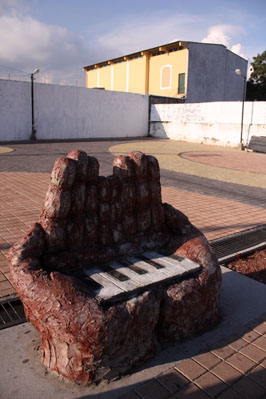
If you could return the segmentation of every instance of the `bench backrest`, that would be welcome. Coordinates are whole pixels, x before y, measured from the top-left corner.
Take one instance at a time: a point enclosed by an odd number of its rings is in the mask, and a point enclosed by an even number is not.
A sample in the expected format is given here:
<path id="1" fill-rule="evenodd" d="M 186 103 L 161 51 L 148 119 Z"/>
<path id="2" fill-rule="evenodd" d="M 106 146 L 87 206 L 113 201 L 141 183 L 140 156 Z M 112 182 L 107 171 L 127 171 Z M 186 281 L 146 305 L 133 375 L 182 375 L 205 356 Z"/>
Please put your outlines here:
<path id="1" fill-rule="evenodd" d="M 248 148 L 253 150 L 256 151 L 266 153 L 266 137 L 258 136 L 252 136 L 249 143 Z"/>
<path id="2" fill-rule="evenodd" d="M 140 152 L 132 152 L 126 156 L 116 156 L 113 162 L 113 175 L 107 177 L 99 176 L 99 164 L 96 158 L 88 156 L 84 151 L 74 150 L 65 157 L 56 159 L 51 175 L 51 180 L 39 222 L 45 232 L 45 239 L 48 253 L 52 253 L 65 248 L 72 248 L 77 249 L 85 246 L 108 246 L 129 240 L 136 234 L 162 231 L 164 224 L 164 214 L 161 197 L 160 174 L 158 161 L 155 157 L 146 155 Z"/>

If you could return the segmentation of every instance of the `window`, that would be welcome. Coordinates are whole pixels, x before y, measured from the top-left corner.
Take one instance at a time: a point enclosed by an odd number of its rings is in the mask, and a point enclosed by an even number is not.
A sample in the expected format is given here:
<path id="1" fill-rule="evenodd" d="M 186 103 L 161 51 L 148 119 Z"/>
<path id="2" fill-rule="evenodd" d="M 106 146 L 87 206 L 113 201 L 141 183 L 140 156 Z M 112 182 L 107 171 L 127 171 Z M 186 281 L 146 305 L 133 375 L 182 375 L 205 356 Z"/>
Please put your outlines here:
<path id="1" fill-rule="evenodd" d="M 172 65 L 164 65 L 161 69 L 160 89 L 167 89 L 171 88 L 172 72 Z"/>
<path id="2" fill-rule="evenodd" d="M 180 73 L 178 76 L 178 94 L 185 94 L 185 73 Z"/>
<path id="3" fill-rule="evenodd" d="M 153 53 L 152 52 L 152 56 L 157 56 L 163 54 L 165 54 L 165 51 L 158 51 Z"/>
<path id="4" fill-rule="evenodd" d="M 138 59 L 139 58 L 143 58 L 143 55 L 136 55 L 131 57 L 130 56 L 130 60 Z"/>
<path id="5" fill-rule="evenodd" d="M 181 50 L 185 47 L 181 46 L 176 47 L 171 49 L 168 49 L 169 54 L 171 52 L 172 52 Z"/>

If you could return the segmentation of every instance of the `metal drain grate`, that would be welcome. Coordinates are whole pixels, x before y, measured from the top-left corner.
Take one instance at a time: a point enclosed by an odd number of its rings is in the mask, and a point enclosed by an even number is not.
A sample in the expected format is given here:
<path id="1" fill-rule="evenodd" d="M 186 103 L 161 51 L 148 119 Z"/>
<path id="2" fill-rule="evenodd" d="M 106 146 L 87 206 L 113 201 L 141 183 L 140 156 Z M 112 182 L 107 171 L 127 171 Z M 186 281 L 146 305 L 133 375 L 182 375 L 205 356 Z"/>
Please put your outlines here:
<path id="1" fill-rule="evenodd" d="M 20 324 L 27 321 L 22 304 L 18 297 L 15 297 L 11 298 L 7 298 L 0 300 L 0 330 L 6 328 L 19 324 Z"/>
<path id="2" fill-rule="evenodd" d="M 246 254 L 253 251 L 266 246 L 266 226 L 262 224 L 262 226 L 252 229 L 247 230 L 236 234 L 212 241 L 210 245 L 213 251 L 216 255 L 218 259 L 219 263 L 229 261 L 239 254 Z"/>

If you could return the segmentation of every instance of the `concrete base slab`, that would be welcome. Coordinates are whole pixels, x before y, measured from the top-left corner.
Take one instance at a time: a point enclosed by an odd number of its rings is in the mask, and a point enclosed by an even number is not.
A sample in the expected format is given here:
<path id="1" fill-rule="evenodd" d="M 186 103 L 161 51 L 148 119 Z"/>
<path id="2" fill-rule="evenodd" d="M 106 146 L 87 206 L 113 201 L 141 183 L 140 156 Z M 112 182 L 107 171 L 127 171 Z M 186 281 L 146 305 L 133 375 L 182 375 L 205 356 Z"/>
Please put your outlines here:
<path id="1" fill-rule="evenodd" d="M 174 366 L 179 362 L 200 353 L 208 352 L 211 346 L 218 343 L 223 339 L 239 332 L 244 325 L 257 318 L 266 311 L 265 307 L 266 297 L 266 286 L 240 274 L 222 267 L 223 279 L 221 293 L 222 321 L 215 329 L 200 336 L 166 348 L 162 348 L 151 362 L 145 364 L 142 369 L 130 375 L 109 383 L 103 382 L 97 386 L 87 387 L 80 387 L 64 381 L 57 376 L 48 373 L 41 363 L 38 352 L 40 341 L 38 334 L 30 323 L 25 323 L 21 325 L 0 331 L 0 351 L 1 355 L 0 372 L 0 398 L 11 399 L 35 399 L 39 397 L 43 399 L 83 399 L 87 398 L 98 399 L 114 399 L 137 387 L 166 370 Z"/>

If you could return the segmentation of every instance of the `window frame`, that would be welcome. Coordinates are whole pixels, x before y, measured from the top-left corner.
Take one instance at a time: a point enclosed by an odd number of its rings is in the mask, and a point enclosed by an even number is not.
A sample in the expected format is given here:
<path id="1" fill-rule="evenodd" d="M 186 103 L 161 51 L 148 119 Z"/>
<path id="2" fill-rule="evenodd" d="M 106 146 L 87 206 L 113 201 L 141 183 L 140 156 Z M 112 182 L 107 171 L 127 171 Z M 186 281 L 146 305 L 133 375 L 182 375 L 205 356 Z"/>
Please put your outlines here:
<path id="1" fill-rule="evenodd" d="M 172 65 L 170 64 L 167 64 L 163 65 L 160 69 L 160 90 L 162 90 L 171 89 L 172 85 Z M 169 86 L 165 86 L 163 87 L 162 85 L 163 81 L 162 76 L 163 78 L 163 71 L 165 68 L 169 68 L 170 72 L 169 82 Z"/>
<path id="2" fill-rule="evenodd" d="M 178 89 L 177 93 L 180 94 L 185 94 L 186 90 L 186 73 L 179 73 L 178 76 Z M 183 80 L 182 85 L 180 85 L 181 77 L 183 77 Z M 182 87 L 183 89 L 181 92 Z"/>

